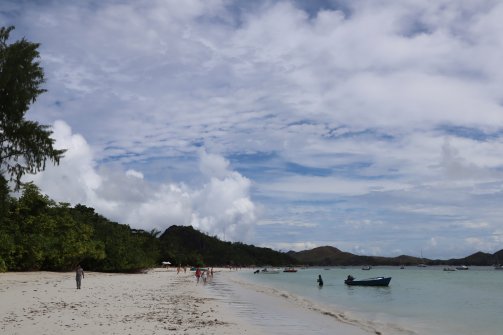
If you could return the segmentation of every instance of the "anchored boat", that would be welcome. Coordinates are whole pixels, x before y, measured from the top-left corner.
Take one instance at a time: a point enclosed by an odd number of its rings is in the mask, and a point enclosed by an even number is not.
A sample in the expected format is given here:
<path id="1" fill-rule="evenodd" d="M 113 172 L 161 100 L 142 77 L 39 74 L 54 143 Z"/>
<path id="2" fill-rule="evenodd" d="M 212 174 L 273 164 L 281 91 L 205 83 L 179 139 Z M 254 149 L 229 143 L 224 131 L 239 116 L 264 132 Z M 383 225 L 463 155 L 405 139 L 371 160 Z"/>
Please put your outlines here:
<path id="1" fill-rule="evenodd" d="M 378 277 L 365 279 L 361 280 L 357 280 L 353 277 L 352 276 L 348 276 L 348 278 L 344 281 L 346 285 L 353 286 L 388 286 L 390 282 L 391 278 L 392 277 Z"/>

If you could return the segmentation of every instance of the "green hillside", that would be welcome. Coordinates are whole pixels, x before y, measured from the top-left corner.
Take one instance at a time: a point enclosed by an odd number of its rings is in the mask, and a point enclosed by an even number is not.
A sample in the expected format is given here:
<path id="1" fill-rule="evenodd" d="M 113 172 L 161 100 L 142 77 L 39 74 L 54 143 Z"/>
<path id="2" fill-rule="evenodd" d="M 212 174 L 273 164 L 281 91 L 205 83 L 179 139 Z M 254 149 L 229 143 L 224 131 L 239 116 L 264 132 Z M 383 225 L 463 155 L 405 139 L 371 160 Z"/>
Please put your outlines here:
<path id="1" fill-rule="evenodd" d="M 174 264 L 191 265 L 222 266 L 246 266 L 255 265 L 260 266 L 264 265 L 281 266 L 296 263 L 295 259 L 289 255 L 284 253 L 278 252 L 268 248 L 257 247 L 239 242 L 230 242 L 222 241 L 217 238 L 202 233 L 190 226 L 170 226 L 160 237 L 161 258 L 169 261 Z"/>

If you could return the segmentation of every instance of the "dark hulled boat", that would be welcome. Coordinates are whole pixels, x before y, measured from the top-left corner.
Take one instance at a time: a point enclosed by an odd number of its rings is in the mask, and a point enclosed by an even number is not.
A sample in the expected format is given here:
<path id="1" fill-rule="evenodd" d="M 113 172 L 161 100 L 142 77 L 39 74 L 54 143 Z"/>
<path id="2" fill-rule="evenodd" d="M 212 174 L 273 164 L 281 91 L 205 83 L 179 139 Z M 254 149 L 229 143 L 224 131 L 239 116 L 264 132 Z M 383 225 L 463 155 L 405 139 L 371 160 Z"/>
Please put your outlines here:
<path id="1" fill-rule="evenodd" d="M 350 276 L 347 276 L 349 277 L 345 280 L 345 284 L 351 286 L 388 286 L 390 282 L 391 278 L 392 277 L 378 277 L 365 279 L 361 280 L 357 280 Z"/>

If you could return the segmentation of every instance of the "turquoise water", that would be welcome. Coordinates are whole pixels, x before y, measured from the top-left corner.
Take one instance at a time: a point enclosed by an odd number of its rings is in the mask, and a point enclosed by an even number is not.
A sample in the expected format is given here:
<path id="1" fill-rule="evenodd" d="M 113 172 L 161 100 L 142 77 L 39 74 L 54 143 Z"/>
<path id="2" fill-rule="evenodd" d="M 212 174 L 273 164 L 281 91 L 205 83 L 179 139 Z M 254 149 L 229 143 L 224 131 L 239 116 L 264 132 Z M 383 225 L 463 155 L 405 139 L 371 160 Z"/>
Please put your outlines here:
<path id="1" fill-rule="evenodd" d="M 403 269 L 395 267 L 375 267 L 369 271 L 349 267 L 345 268 L 315 269 L 299 269 L 298 273 L 256 274 L 247 270 L 241 272 L 242 278 L 254 285 L 271 287 L 299 297 L 316 304 L 320 304 L 336 313 L 342 311 L 363 324 L 375 324 L 377 329 L 386 333 L 423 334 L 456 334 L 463 335 L 474 334 L 499 335 L 503 333 L 503 271 L 497 271 L 490 267 L 472 267 L 466 271 L 445 272 L 442 267 L 430 267 L 424 268 L 410 267 Z M 359 279 L 381 276 L 392 276 L 390 287 L 349 287 L 344 284 L 344 279 L 350 274 Z M 324 286 L 320 289 L 316 282 L 319 273 L 323 276 Z"/>

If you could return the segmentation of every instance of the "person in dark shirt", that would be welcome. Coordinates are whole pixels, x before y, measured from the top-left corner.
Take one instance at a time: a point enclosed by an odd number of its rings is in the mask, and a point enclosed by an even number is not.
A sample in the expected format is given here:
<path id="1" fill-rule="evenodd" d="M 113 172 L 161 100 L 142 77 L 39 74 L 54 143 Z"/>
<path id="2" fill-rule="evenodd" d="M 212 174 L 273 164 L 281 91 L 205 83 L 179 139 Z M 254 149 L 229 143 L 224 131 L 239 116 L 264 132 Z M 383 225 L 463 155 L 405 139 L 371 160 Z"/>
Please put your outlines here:
<path id="1" fill-rule="evenodd" d="M 321 276 L 320 274 L 317 280 L 319 287 L 322 287 L 323 285 L 323 281 Z"/>
<path id="2" fill-rule="evenodd" d="M 84 277 L 84 271 L 80 265 L 78 265 L 76 271 L 76 279 L 77 289 L 81 289 L 81 281 Z"/>

